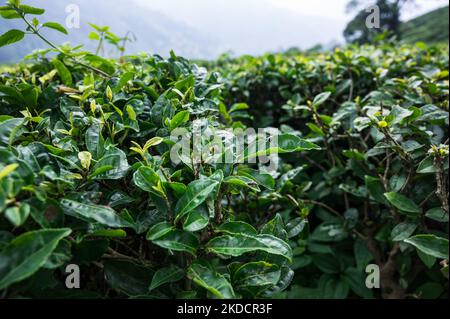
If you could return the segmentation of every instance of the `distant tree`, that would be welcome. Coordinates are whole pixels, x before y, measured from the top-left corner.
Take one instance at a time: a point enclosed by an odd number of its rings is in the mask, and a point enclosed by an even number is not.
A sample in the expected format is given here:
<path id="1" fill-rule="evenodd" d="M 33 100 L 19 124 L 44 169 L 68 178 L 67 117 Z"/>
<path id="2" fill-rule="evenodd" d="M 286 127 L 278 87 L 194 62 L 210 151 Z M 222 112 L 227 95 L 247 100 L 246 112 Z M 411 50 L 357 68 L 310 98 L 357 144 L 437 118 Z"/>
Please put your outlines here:
<path id="1" fill-rule="evenodd" d="M 344 36 L 348 42 L 361 44 L 371 42 L 379 35 L 382 33 L 388 33 L 400 37 L 401 13 L 405 6 L 414 2 L 414 0 L 351 0 L 347 6 L 347 12 L 358 11 L 356 17 L 349 23 L 344 31 Z M 366 24 L 367 18 L 372 13 L 366 12 L 366 8 L 377 4 L 380 13 L 379 28 L 368 28 Z"/>

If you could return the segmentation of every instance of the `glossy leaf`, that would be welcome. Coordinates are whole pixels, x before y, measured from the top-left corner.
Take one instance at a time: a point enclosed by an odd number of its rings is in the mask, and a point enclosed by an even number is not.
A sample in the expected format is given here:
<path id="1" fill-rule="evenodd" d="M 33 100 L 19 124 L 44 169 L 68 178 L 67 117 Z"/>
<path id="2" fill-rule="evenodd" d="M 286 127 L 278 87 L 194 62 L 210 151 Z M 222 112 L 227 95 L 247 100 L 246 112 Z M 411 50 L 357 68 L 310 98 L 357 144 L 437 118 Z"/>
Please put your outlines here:
<path id="1" fill-rule="evenodd" d="M 433 208 L 429 210 L 425 213 L 425 216 L 430 219 L 440 222 L 448 223 L 449 221 L 449 214 L 445 213 L 445 212 L 442 208 L 438 207 L 437 208 Z"/>
<path id="2" fill-rule="evenodd" d="M 158 188 L 158 183 L 160 183 L 160 177 L 152 168 L 148 167 L 141 167 L 134 173 L 133 178 L 134 184 L 141 189 L 147 192 L 155 193 L 157 196 L 163 196 L 164 194 Z"/>
<path id="3" fill-rule="evenodd" d="M 228 222 L 221 225 L 216 229 L 216 231 L 227 234 L 233 235 L 237 234 L 252 235 L 257 235 L 257 230 L 251 225 L 247 223 L 240 221 L 235 221 L 231 222 Z"/>
<path id="4" fill-rule="evenodd" d="M 193 182 L 188 185 L 186 192 L 178 201 L 176 205 L 174 210 L 176 218 L 176 221 L 180 219 L 185 216 L 185 215 L 199 206 L 203 203 L 219 184 L 219 182 L 213 179 L 209 178 L 198 180 Z"/>
<path id="5" fill-rule="evenodd" d="M 186 218 L 183 224 L 183 229 L 187 231 L 194 232 L 198 231 L 203 229 L 209 225 L 209 216 L 208 211 L 200 206 L 197 209 L 193 210 L 187 214 Z"/>
<path id="6" fill-rule="evenodd" d="M 417 225 L 413 223 L 409 223 L 405 222 L 399 224 L 394 227 L 391 233 L 391 237 L 393 241 L 402 241 L 406 239 L 412 235 L 416 229 Z"/>
<path id="7" fill-rule="evenodd" d="M 207 246 L 207 250 L 214 253 L 225 256 L 232 256 L 236 257 L 248 253 L 262 251 L 269 253 L 269 254 L 282 256 L 290 261 L 292 258 L 292 252 L 290 246 L 285 242 L 271 235 L 250 235 L 237 234 L 233 235 L 226 235 L 217 237 L 208 242 Z"/>
<path id="8" fill-rule="evenodd" d="M 256 192 L 260 192 L 261 191 L 256 181 L 250 178 L 243 176 L 231 176 L 224 179 L 224 183 L 238 187 L 245 188 L 247 188 Z"/>
<path id="9" fill-rule="evenodd" d="M 169 250 L 186 252 L 190 254 L 195 255 L 199 243 L 196 236 L 189 232 L 183 231 L 176 229 L 168 223 L 160 223 L 151 228 L 147 234 L 147 239 L 151 241 L 156 245 Z"/>
<path id="10" fill-rule="evenodd" d="M 243 265 L 237 269 L 233 276 L 233 281 L 236 285 L 238 287 L 244 288 L 258 286 L 273 286 L 277 284 L 280 279 L 281 272 L 278 266 L 264 262 L 252 262 Z"/>
<path id="11" fill-rule="evenodd" d="M 54 22 L 45 22 L 47 23 L 43 23 L 42 26 L 48 28 L 55 30 L 67 35 L 68 33 L 68 32 L 61 24 Z"/>
<path id="12" fill-rule="evenodd" d="M 384 196 L 385 192 L 384 186 L 379 178 L 375 178 L 370 176 L 365 176 L 365 184 L 370 195 L 374 200 L 378 202 L 378 203 L 387 204 L 386 197 Z"/>
<path id="13" fill-rule="evenodd" d="M 391 204 L 402 212 L 404 212 L 418 214 L 421 212 L 419 206 L 410 199 L 401 194 L 393 192 L 389 193 L 385 193 L 384 195 L 386 198 L 390 203 Z"/>
<path id="14" fill-rule="evenodd" d="M 153 277 L 149 288 L 149 291 L 153 290 L 164 284 L 174 282 L 181 280 L 184 276 L 184 271 L 180 268 L 174 265 L 169 266 L 161 269 L 156 272 Z"/>
<path id="15" fill-rule="evenodd" d="M 195 262 L 189 267 L 188 272 L 188 276 L 197 284 L 207 290 L 211 293 L 218 298 L 223 299 L 230 299 L 235 298 L 235 294 L 233 288 L 228 280 L 222 275 L 213 270 L 212 268 L 199 262 Z"/>
<path id="16" fill-rule="evenodd" d="M 259 150 L 255 153 L 246 155 L 243 160 L 248 160 L 256 157 L 263 156 L 267 156 L 271 154 L 282 154 L 295 152 L 317 150 L 321 148 L 317 145 L 304 139 L 302 139 L 297 136 L 290 134 L 284 134 L 279 136 L 278 137 L 278 146 L 268 148 L 263 150 Z"/>
<path id="17" fill-rule="evenodd" d="M 188 111 L 182 111 L 178 113 L 170 120 L 169 129 L 169 131 L 172 131 L 188 121 L 189 121 L 190 115 Z"/>
<path id="18" fill-rule="evenodd" d="M 129 222 L 120 217 L 114 210 L 109 207 L 89 204 L 80 203 L 72 200 L 66 199 L 62 199 L 60 202 L 62 208 L 65 214 L 71 216 L 78 218 L 87 222 L 96 222 L 102 225 L 111 227 L 115 228 L 130 227 L 134 226 Z"/>
<path id="19" fill-rule="evenodd" d="M 428 235 L 424 234 L 422 235 L 417 235 L 404 240 L 404 242 L 412 245 L 424 253 L 431 256 L 438 258 L 445 259 L 449 260 L 449 243 L 448 239 L 441 238 L 434 235 Z"/>

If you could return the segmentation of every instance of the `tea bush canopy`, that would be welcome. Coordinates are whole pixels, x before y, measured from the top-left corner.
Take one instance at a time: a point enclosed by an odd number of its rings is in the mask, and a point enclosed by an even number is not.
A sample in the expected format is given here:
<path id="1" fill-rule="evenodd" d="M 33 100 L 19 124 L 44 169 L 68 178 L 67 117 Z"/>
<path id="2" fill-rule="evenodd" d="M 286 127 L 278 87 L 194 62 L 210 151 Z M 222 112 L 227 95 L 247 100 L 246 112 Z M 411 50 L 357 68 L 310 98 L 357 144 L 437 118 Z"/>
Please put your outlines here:
<path id="1" fill-rule="evenodd" d="M 0 68 L 0 295 L 7 298 L 226 298 L 330 298 L 448 298 L 448 199 L 449 54 L 447 45 L 401 44 L 385 40 L 373 45 L 351 45 L 325 53 L 285 53 L 233 58 L 225 55 L 213 62 L 190 61 L 171 52 L 169 58 L 144 54 L 108 59 L 78 47 L 49 43 L 40 31 L 44 28 L 66 33 L 64 26 L 45 20 L 45 11 L 13 0 L 0 8 L 2 18 L 23 21 L 23 29 L 6 30 L 0 37 L 0 47 L 34 36 L 42 39 L 49 48 L 32 53 L 25 62 Z M 238 154 L 233 143 L 219 149 L 213 140 L 236 141 L 234 132 L 248 132 L 263 128 L 270 138 L 248 135 L 241 144 L 244 153 Z M 111 30 L 93 26 L 103 43 L 120 51 L 123 47 Z M 67 265 L 78 265 L 81 276 L 80 289 L 66 289 Z M 366 285 L 368 265 L 379 267 L 379 290 Z M 195 140 L 185 148 L 179 146 L 179 139 Z"/>

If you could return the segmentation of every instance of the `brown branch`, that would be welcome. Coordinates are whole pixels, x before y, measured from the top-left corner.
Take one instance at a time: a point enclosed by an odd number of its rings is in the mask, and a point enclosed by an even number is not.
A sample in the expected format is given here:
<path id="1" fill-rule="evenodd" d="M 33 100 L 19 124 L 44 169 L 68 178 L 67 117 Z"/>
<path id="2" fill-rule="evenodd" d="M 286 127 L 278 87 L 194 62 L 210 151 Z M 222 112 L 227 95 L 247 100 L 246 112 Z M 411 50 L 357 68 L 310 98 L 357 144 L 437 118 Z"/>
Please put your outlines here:
<path id="1" fill-rule="evenodd" d="M 311 204 L 323 207 L 324 208 L 331 212 L 335 215 L 339 217 L 343 217 L 342 216 L 338 211 L 323 203 L 312 200 L 300 200 L 304 203 L 307 204 Z"/>
<path id="2" fill-rule="evenodd" d="M 386 299 L 403 299 L 405 296 L 405 292 L 403 288 L 399 285 L 396 276 L 395 257 L 398 253 L 400 251 L 400 247 L 398 243 L 394 244 L 394 245 L 388 254 L 388 259 L 385 261 L 381 250 L 376 242 L 374 238 L 375 229 L 369 229 L 366 233 L 367 237 L 366 241 L 367 247 L 374 257 L 376 263 L 380 268 L 380 279 L 382 291 L 382 297 Z"/>
<path id="3" fill-rule="evenodd" d="M 449 214 L 449 207 L 448 196 L 449 196 L 447 188 L 447 181 L 445 177 L 444 167 L 443 162 L 443 157 L 437 151 L 436 155 L 435 160 L 434 162 L 437 169 L 436 175 L 436 179 L 437 187 L 436 194 L 440 200 L 442 205 L 442 208 L 446 214 Z"/>
<path id="4" fill-rule="evenodd" d="M 396 243 L 391 250 L 388 255 L 388 259 L 381 268 L 380 278 L 383 290 L 385 290 L 382 295 L 384 299 L 403 299 L 405 295 L 405 290 L 401 287 L 396 279 L 396 272 L 395 261 L 394 259 L 400 250 L 400 247 L 398 243 Z"/>
<path id="5" fill-rule="evenodd" d="M 215 207 L 215 221 L 217 224 L 221 224 L 223 221 L 222 204 L 222 200 L 225 194 L 225 192 L 224 187 L 221 187 L 218 194 L 214 207 Z"/>

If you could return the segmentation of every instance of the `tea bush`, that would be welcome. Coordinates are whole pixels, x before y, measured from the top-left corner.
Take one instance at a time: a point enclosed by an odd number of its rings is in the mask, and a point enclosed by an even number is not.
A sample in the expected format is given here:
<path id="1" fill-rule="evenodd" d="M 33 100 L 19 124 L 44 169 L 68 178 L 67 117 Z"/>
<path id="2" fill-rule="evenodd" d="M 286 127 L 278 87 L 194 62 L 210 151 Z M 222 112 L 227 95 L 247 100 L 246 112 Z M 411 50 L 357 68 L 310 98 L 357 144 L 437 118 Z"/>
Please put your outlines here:
<path id="1" fill-rule="evenodd" d="M 30 54 L 26 63 L 4 68 L 0 76 L 0 291 L 3 297 L 72 298 L 329 298 L 437 298 L 448 296 L 448 47 L 406 46 L 386 42 L 375 46 L 354 46 L 328 53 L 281 54 L 233 59 L 225 56 L 216 61 L 194 63 L 171 53 L 169 58 L 148 55 L 124 56 L 117 62 L 77 48 L 49 44 L 51 49 Z M 279 155 L 279 172 L 265 171 L 262 163 L 245 163 L 233 157 L 232 162 L 217 163 L 210 159 L 231 150 L 225 148 L 217 155 L 206 131 L 213 127 L 215 136 L 226 139 L 229 128 L 238 129 L 271 127 L 278 137 L 278 145 L 255 152 L 247 140 L 244 155 L 247 159 L 261 155 Z M 199 131 L 203 134 L 179 161 L 173 161 L 174 133 L 183 129 L 192 135 Z M 24 19 L 44 12 L 12 0 L 0 10 L 2 17 Z M 66 266 L 72 264 L 80 266 L 81 289 L 66 289 Z M 381 289 L 366 288 L 366 268 L 370 263 L 380 266 Z M 42 26 L 65 32 L 64 27 L 32 19 L 27 31 L 39 37 Z M 25 32 L 12 29 L 0 37 L 0 46 L 23 39 Z M 198 160 L 194 156 L 196 148 L 209 150 Z"/>
<path id="2" fill-rule="evenodd" d="M 262 58 L 248 57 L 232 59 L 226 56 L 208 65 L 221 71 L 225 80 L 225 103 L 246 102 L 250 105 L 249 116 L 242 119 L 248 126 L 279 126 L 282 132 L 294 133 L 321 146 L 321 152 L 300 154 L 286 158 L 284 176 L 289 176 L 289 187 L 281 190 L 280 195 L 289 194 L 295 198 L 301 209 L 308 211 L 311 233 L 307 239 L 296 240 L 293 267 L 297 274 L 287 296 L 297 298 L 344 298 L 356 295 L 367 298 L 380 296 L 381 292 L 365 289 L 366 264 L 374 263 L 380 266 L 382 291 L 381 296 L 397 298 L 436 298 L 448 294 L 448 100 L 448 46 L 429 47 L 421 42 L 414 46 L 385 42 L 375 46 L 352 46 L 330 53 L 268 55 Z"/>

